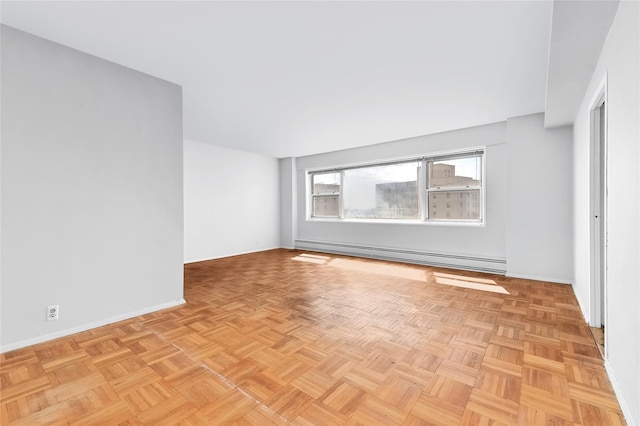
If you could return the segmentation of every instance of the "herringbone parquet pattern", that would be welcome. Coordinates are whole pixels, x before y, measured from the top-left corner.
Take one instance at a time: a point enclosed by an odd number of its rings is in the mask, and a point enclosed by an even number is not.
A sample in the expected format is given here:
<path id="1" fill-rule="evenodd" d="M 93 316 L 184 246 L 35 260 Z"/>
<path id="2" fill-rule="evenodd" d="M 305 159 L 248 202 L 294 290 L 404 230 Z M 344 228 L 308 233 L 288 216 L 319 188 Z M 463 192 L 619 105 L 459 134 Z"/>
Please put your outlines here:
<path id="1" fill-rule="evenodd" d="M 167 424 L 306 425 L 531 424 L 615 425 L 625 423 L 587 324 L 583 320 L 570 286 L 362 259 L 285 250 L 277 250 L 185 265 L 185 305 L 1 355 L 1 424 Z"/>

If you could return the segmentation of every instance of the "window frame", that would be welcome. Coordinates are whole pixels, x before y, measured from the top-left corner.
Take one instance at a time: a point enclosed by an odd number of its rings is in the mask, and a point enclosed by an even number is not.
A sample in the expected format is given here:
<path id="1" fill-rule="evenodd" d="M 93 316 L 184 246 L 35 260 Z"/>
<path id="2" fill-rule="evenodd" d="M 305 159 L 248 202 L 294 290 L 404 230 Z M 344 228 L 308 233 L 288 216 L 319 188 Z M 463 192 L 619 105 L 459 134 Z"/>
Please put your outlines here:
<path id="1" fill-rule="evenodd" d="M 424 167 L 425 175 L 425 184 L 423 187 L 426 192 L 426 202 L 423 206 L 425 210 L 423 212 L 424 220 L 434 222 L 448 222 L 471 223 L 477 223 L 484 224 L 485 210 L 486 201 L 485 194 L 485 181 L 486 177 L 485 168 L 485 154 L 486 150 L 484 148 L 471 151 L 456 153 L 449 155 L 439 155 L 425 159 Z M 467 185 L 430 188 L 429 179 L 430 163 L 440 162 L 450 160 L 468 158 L 473 158 L 477 156 L 480 160 L 480 179 L 479 185 Z M 479 203 L 479 218 L 475 219 L 454 219 L 429 217 L 430 195 L 434 193 L 447 193 L 447 197 L 445 202 L 448 207 L 454 197 L 448 196 L 452 193 L 457 193 L 471 190 L 477 190 L 480 198 Z"/>
<path id="2" fill-rule="evenodd" d="M 343 184 L 344 176 L 342 170 L 324 170 L 311 173 L 307 172 L 309 183 L 308 187 L 311 197 L 309 197 L 310 203 L 309 209 L 311 218 L 328 220 L 335 219 L 342 219 L 343 215 Z M 339 173 L 339 190 L 338 192 L 315 194 L 313 187 L 314 184 L 313 179 L 314 175 L 329 174 L 331 173 Z M 338 216 L 315 216 L 313 215 L 315 208 L 315 200 L 318 199 L 330 197 L 338 196 Z"/>
<path id="3" fill-rule="evenodd" d="M 307 213 L 305 218 L 309 221 L 321 221 L 344 222 L 408 224 L 435 224 L 442 225 L 475 226 L 485 224 L 486 199 L 486 147 L 482 146 L 458 151 L 451 151 L 434 154 L 415 156 L 384 161 L 361 163 L 329 168 L 309 169 L 305 171 L 307 183 L 306 187 Z M 344 174 L 346 170 L 390 165 L 411 162 L 421 162 L 421 171 L 417 180 L 420 214 L 420 219 L 370 218 L 344 218 Z M 429 175 L 430 163 L 455 159 L 469 158 L 472 157 L 479 157 L 481 162 L 480 167 L 480 185 L 471 186 L 467 185 L 461 186 L 438 188 L 429 188 Z M 429 217 L 429 196 L 435 192 L 451 192 L 465 190 L 479 190 L 480 203 L 478 219 L 437 218 Z M 313 194 L 313 176 L 326 173 L 339 173 L 340 186 L 338 193 L 324 194 Z M 314 216 L 314 201 L 316 197 L 337 196 L 338 200 L 339 212 L 338 216 Z"/>

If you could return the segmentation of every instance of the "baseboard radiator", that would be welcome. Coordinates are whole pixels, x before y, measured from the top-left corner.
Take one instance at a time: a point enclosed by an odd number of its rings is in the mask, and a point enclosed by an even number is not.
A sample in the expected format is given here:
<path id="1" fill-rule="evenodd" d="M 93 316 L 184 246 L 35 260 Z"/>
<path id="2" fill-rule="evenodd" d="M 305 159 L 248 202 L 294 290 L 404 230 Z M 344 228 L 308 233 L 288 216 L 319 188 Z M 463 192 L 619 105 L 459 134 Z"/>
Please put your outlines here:
<path id="1" fill-rule="evenodd" d="M 305 240 L 295 240 L 295 249 L 327 253 L 357 256 L 368 258 L 403 262 L 415 264 L 490 273 L 506 275 L 506 259 L 502 258 L 472 256 L 401 249 L 353 244 Z"/>

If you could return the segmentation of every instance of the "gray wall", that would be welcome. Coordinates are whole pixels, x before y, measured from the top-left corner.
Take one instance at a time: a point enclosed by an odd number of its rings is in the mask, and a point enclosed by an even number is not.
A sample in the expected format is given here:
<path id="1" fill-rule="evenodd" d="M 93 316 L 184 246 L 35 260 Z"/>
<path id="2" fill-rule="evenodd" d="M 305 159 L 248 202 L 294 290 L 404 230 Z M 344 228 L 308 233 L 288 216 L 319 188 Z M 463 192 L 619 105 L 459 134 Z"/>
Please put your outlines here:
<path id="1" fill-rule="evenodd" d="M 527 115 L 507 120 L 507 154 L 508 159 L 507 176 L 507 200 L 506 245 L 508 276 L 566 283 L 573 283 L 572 212 L 572 127 L 568 126 L 552 129 L 544 129 L 544 114 Z"/>
<path id="2" fill-rule="evenodd" d="M 544 130 L 542 114 L 534 114 L 498 123 L 336 152 L 296 158 L 297 174 L 294 187 L 297 218 L 295 228 L 296 247 L 435 264 L 441 264 L 468 269 L 501 271 L 509 276 L 540 279 L 571 284 L 573 257 L 571 219 L 572 204 L 571 195 L 572 162 L 571 157 L 571 128 Z M 486 145 L 486 217 L 484 226 L 425 223 L 375 223 L 359 221 L 308 220 L 305 171 L 424 154 L 469 148 Z M 554 211 L 540 211 L 540 206 L 550 201 Z M 281 193 L 292 190 L 287 182 L 281 182 Z M 281 167 L 289 167 L 289 163 L 281 162 Z M 291 232 L 281 238 L 288 241 Z M 285 223 L 280 229 L 288 229 Z"/>
<path id="3" fill-rule="evenodd" d="M 591 201 L 590 183 L 591 173 L 595 166 L 591 154 L 589 113 L 602 82 L 607 81 L 608 174 L 607 179 L 607 256 L 606 277 L 607 287 L 605 315 L 605 365 L 629 424 L 640 424 L 640 193 L 640 40 L 640 3 L 621 1 L 619 7 L 596 68 L 575 119 L 574 132 L 574 201 L 575 291 L 586 319 L 590 318 L 592 298 L 591 289 Z"/>
<path id="4" fill-rule="evenodd" d="M 178 86 L 2 25 L 1 236 L 1 347 L 4 351 L 180 303 L 183 295 L 182 122 L 182 93 Z M 46 306 L 60 304 L 60 320 L 45 323 Z"/>
<path id="5" fill-rule="evenodd" d="M 295 247 L 295 242 L 297 229 L 296 208 L 297 210 L 296 201 L 295 185 L 296 173 L 296 160 L 292 157 L 279 159 L 280 204 L 280 247 L 291 249 Z"/>
<path id="6" fill-rule="evenodd" d="M 506 201 L 504 176 L 506 168 L 505 122 L 483 126 L 341 151 L 296 158 L 297 172 L 296 188 L 297 202 L 297 240 L 323 241 L 458 255 L 504 258 L 505 254 L 504 226 Z M 487 206 L 485 226 L 453 226 L 437 224 L 415 224 L 358 222 L 346 221 L 341 222 L 309 220 L 306 208 L 305 170 L 336 166 L 440 152 L 455 149 L 463 149 L 486 145 L 486 166 Z"/>
<path id="7" fill-rule="evenodd" d="M 231 149 L 197 141 L 184 140 L 184 213 L 185 217 L 184 262 L 192 262 L 276 248 L 280 247 L 278 186 L 279 178 L 278 160 L 268 156 Z"/>

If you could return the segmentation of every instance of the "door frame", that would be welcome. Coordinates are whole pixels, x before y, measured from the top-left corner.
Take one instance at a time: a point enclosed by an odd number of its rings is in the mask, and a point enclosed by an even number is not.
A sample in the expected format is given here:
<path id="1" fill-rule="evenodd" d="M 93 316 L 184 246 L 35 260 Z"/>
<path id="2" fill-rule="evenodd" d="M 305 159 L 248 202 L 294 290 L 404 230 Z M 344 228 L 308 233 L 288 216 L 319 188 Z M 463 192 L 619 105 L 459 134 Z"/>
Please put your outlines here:
<path id="1" fill-rule="evenodd" d="M 607 75 L 605 74 L 595 93 L 589 108 L 591 157 L 589 174 L 590 178 L 590 264 L 591 268 L 590 284 L 590 315 L 589 322 L 592 327 L 600 327 L 607 323 L 607 225 L 608 216 L 607 212 L 608 162 L 608 110 L 607 87 Z M 605 333 L 605 360 L 607 357 L 607 333 Z M 601 117 L 601 109 L 604 105 L 604 113 Z"/>

